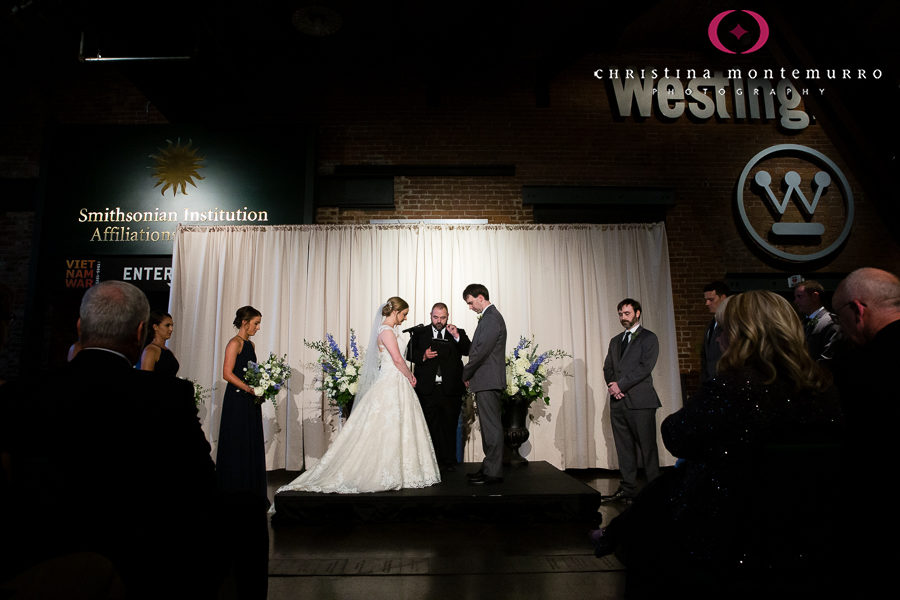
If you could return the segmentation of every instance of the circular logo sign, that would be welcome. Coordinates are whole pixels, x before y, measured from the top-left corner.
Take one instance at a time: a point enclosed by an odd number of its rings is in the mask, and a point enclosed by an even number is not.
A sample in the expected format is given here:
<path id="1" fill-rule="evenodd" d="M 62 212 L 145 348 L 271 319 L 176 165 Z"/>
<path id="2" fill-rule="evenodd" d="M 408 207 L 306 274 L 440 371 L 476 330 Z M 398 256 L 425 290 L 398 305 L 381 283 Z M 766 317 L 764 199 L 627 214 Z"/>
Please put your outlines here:
<path id="1" fill-rule="evenodd" d="M 833 161 L 820 152 L 805 146 L 793 144 L 783 144 L 770 147 L 756 154 L 744 167 L 737 185 L 736 202 L 741 221 L 750 236 L 764 251 L 778 258 L 795 262 L 808 262 L 825 257 L 835 252 L 849 236 L 854 214 L 854 206 L 851 188 L 845 176 Z"/>
<path id="2" fill-rule="evenodd" d="M 756 12 L 748 10 L 728 10 L 720 13 L 713 18 L 708 27 L 708 36 L 714 47 L 723 52 L 731 54 L 747 54 L 755 52 L 764 46 L 769 36 L 769 26 L 765 19 Z M 738 52 L 729 48 L 723 41 L 723 37 L 728 41 L 728 45 L 739 48 L 746 48 Z"/>

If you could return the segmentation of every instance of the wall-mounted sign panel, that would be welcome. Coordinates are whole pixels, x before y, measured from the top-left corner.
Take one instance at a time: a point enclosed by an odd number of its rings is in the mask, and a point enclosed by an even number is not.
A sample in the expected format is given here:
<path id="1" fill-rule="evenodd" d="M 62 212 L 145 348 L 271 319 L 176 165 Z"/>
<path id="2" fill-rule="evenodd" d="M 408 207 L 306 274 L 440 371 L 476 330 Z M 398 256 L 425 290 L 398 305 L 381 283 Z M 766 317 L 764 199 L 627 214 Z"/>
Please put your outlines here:
<path id="1" fill-rule="evenodd" d="M 259 127 L 216 130 L 195 126 L 108 126 L 104 127 L 62 127 L 56 132 L 47 171 L 44 219 L 47 242 L 55 255 L 85 254 L 144 255 L 171 255 L 175 229 L 179 223 L 228 226 L 308 223 L 311 219 L 311 199 L 307 199 L 308 135 L 304 129 Z"/>
<path id="2" fill-rule="evenodd" d="M 854 217 L 853 195 L 847 178 L 834 162 L 817 150 L 797 144 L 780 144 L 768 148 L 758 153 L 747 162 L 738 180 L 736 192 L 736 208 L 742 225 L 750 237 L 762 250 L 779 259 L 795 262 L 809 262 L 827 257 L 839 250 L 850 234 Z"/>

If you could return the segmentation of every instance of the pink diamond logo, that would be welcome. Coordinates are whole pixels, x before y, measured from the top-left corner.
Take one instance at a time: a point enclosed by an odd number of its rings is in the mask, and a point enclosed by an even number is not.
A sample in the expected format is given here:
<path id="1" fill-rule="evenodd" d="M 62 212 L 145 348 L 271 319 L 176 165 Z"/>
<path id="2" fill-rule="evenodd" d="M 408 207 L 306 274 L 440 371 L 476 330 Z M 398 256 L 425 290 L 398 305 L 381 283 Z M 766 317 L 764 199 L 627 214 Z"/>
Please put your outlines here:
<path id="1" fill-rule="evenodd" d="M 722 52 L 729 54 L 738 54 L 735 50 L 730 49 L 725 46 L 719 36 L 719 32 L 718 28 L 723 19 L 732 13 L 737 12 L 734 10 L 727 10 L 718 14 L 711 20 L 707 29 L 709 39 L 713 46 Z M 764 18 L 756 12 L 748 10 L 742 10 L 741 12 L 746 14 L 753 18 L 759 27 L 759 31 L 758 38 L 749 49 L 739 52 L 742 54 L 749 54 L 757 51 L 764 46 L 769 37 L 770 30 L 768 24 Z M 751 32 L 737 24 L 729 33 L 739 40 L 745 35 Z"/>
<path id="2" fill-rule="evenodd" d="M 729 32 L 733 35 L 739 40 L 742 36 L 749 32 L 743 28 L 739 23 L 736 27 Z"/>

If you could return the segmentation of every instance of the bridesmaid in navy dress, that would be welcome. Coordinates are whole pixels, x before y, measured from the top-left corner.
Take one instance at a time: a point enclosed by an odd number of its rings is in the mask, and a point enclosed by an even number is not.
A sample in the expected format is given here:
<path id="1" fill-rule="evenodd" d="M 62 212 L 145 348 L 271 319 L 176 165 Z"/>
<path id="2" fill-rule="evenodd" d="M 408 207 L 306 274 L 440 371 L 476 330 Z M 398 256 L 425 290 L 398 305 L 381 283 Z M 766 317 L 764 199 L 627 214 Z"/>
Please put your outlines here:
<path id="1" fill-rule="evenodd" d="M 260 329 L 261 313 L 250 305 L 237 310 L 233 325 L 238 328 L 237 334 L 227 343 L 223 368 L 223 378 L 227 381 L 220 424 L 216 465 L 217 476 L 220 489 L 225 492 L 249 493 L 259 497 L 268 507 L 264 440 L 260 405 L 248 384 L 243 380 L 244 369 L 250 361 L 256 362 L 255 349 L 250 339 Z"/>
<path id="2" fill-rule="evenodd" d="M 172 335 L 174 326 L 172 316 L 167 313 L 152 311 L 150 315 L 146 343 L 140 359 L 140 369 L 148 371 L 154 371 L 163 375 L 175 376 L 179 368 L 179 364 L 173 353 L 165 345 Z"/>

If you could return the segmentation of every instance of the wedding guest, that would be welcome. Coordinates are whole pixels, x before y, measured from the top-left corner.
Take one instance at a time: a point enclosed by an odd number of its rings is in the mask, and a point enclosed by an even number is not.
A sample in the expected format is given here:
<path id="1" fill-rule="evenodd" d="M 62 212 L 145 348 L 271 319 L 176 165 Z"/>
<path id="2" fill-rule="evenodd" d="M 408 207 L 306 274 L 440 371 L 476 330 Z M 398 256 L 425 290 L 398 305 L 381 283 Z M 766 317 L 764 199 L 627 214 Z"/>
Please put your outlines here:
<path id="1" fill-rule="evenodd" d="M 140 354 L 149 308 L 145 295 L 131 284 L 108 280 L 91 287 L 83 296 L 77 328 L 84 349 L 58 371 L 23 378 L 0 388 L 0 449 L 9 465 L 9 514 L 18 516 L 3 535 L 3 571 L 34 574 L 6 582 L 25 597 L 45 597 L 46 586 L 67 571 L 64 565 L 94 565 L 94 573 L 119 577 L 128 598 L 158 598 L 176 595 L 203 598 L 216 597 L 210 511 L 199 509 L 214 504 L 215 476 L 208 443 L 200 425 L 190 383 L 174 378 L 162 378 L 133 368 Z M 34 382 L 70 382 L 57 391 Z M 97 560 L 82 561 L 85 552 Z M 69 568 L 71 576 L 87 575 Z"/>
<path id="2" fill-rule="evenodd" d="M 168 376 L 176 376 L 179 364 L 172 351 L 166 347 L 166 343 L 171 337 L 174 327 L 173 320 L 170 314 L 152 311 L 149 318 L 149 325 L 147 331 L 147 337 L 140 361 L 140 369 L 147 371 L 153 371 Z"/>
<path id="3" fill-rule="evenodd" d="M 82 349 L 82 345 L 80 340 L 77 340 L 71 344 L 67 352 L 67 362 L 72 361 L 75 357 Z"/>
<path id="4" fill-rule="evenodd" d="M 881 485 L 892 480 L 896 466 L 896 436 L 900 409 L 896 371 L 900 361 L 900 278 L 885 270 L 867 267 L 855 270 L 839 283 L 833 297 L 834 314 L 849 345 L 834 358 L 834 370 L 847 422 L 847 471 L 857 481 L 874 483 L 874 487 L 864 493 L 865 503 L 846 530 L 848 548 L 877 549 L 873 552 L 850 552 L 847 558 L 847 571 L 855 574 L 853 590 L 860 597 L 877 597 L 892 583 L 893 571 L 900 555 L 896 545 L 883 543 L 900 535 L 895 495 L 884 490 Z"/>
<path id="5" fill-rule="evenodd" d="M 776 493 L 761 501 L 781 504 L 773 507 L 787 513 L 788 502 L 807 497 L 805 472 L 828 467 L 829 462 L 817 461 L 817 451 L 830 447 L 838 448 L 840 412 L 837 396 L 827 373 L 809 356 L 802 326 L 789 302 L 770 291 L 751 291 L 729 298 L 717 311 L 723 349 L 716 377 L 704 385 L 692 402 L 665 419 L 660 429 L 667 450 L 684 461 L 645 489 L 630 508 L 593 536 L 598 556 L 617 550 L 627 568 L 626 597 L 635 598 L 677 597 L 688 590 L 695 597 L 736 597 L 734 593 L 758 592 L 775 579 L 783 586 L 812 573 L 817 575 L 803 585 L 817 585 L 825 580 L 815 561 L 830 553 L 826 544 L 812 544 L 798 525 L 760 518 L 766 508 L 760 504 L 763 494 Z M 803 452 L 802 466 L 778 481 L 785 487 L 770 490 L 767 478 L 773 452 Z M 827 519 L 819 514 L 829 499 L 817 493 L 811 503 L 800 507 L 799 514 L 817 515 L 812 526 L 831 534 Z M 772 539 L 779 539 L 778 556 L 766 544 Z M 826 542 L 837 536 L 824 535 Z"/>

